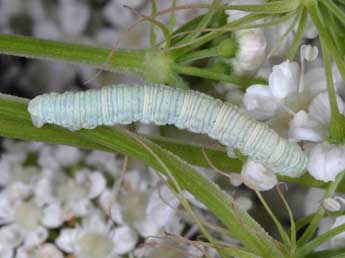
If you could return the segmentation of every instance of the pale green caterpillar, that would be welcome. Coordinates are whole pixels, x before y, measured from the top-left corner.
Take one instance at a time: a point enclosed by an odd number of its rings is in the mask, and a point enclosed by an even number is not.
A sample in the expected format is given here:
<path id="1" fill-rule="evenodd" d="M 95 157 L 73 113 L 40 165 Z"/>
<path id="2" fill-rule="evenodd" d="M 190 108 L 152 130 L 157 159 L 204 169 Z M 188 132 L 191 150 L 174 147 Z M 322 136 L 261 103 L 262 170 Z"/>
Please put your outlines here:
<path id="1" fill-rule="evenodd" d="M 35 126 L 40 127 L 45 123 L 56 124 L 72 130 L 78 130 L 82 128 L 91 129 L 101 125 L 127 124 L 137 121 L 145 123 L 153 123 L 159 125 L 169 124 L 196 133 L 203 133 L 227 146 L 237 148 L 245 155 L 254 160 L 263 164 L 270 169 L 278 173 L 290 176 L 299 176 L 305 169 L 307 162 L 307 157 L 297 144 L 288 142 L 265 124 L 251 118 L 233 105 L 213 98 L 200 92 L 178 89 L 160 85 L 114 85 L 97 90 L 90 90 L 83 92 L 67 92 L 63 94 L 50 93 L 39 96 L 30 101 L 28 108 Z"/>

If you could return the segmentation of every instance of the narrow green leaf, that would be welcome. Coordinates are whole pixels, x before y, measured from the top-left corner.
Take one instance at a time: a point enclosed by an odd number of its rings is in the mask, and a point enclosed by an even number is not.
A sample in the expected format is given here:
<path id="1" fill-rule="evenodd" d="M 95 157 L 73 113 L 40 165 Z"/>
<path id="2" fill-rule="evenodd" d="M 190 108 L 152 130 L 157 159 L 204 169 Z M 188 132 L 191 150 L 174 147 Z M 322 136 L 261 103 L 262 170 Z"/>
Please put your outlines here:
<path id="1" fill-rule="evenodd" d="M 333 237 L 345 231 L 345 224 L 343 224 L 336 227 L 317 237 L 313 240 L 301 247 L 297 249 L 295 257 L 297 258 L 301 258 L 305 257 L 311 253 L 319 246 L 323 243 L 329 240 Z M 338 256 L 337 254 L 336 257 Z"/>
<path id="2" fill-rule="evenodd" d="M 344 257 L 337 257 L 340 258 L 344 258 L 345 256 L 345 248 L 340 248 L 336 249 L 332 249 L 316 252 L 312 253 L 305 258 L 335 258 L 339 255 L 341 255 Z"/>
<path id="3" fill-rule="evenodd" d="M 150 26 L 150 43 L 151 47 L 155 46 L 156 42 L 156 35 L 155 28 L 152 23 Z M 152 0 L 151 3 L 151 16 L 154 17 L 156 16 L 157 12 L 157 7 L 156 0 Z"/>

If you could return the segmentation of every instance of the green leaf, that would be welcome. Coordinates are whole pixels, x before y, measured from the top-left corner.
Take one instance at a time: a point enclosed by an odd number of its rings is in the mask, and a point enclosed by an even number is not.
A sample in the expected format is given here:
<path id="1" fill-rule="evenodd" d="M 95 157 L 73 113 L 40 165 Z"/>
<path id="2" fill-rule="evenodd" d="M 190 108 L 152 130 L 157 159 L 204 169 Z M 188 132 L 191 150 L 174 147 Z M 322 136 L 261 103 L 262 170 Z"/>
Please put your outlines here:
<path id="1" fill-rule="evenodd" d="M 106 48 L 101 48 L 85 45 L 47 40 L 23 36 L 0 34 L 0 54 L 7 54 L 17 56 L 55 61 L 63 61 L 75 64 L 86 65 L 103 70 L 112 71 L 119 71 L 138 75 L 151 82 L 164 84 L 165 83 L 171 83 L 170 58 L 167 54 L 155 49 L 135 50 L 114 50 Z"/>
<path id="2" fill-rule="evenodd" d="M 345 248 L 339 248 L 337 249 L 331 249 L 323 251 L 316 252 L 312 253 L 305 258 L 341 258 L 345 257 Z"/>

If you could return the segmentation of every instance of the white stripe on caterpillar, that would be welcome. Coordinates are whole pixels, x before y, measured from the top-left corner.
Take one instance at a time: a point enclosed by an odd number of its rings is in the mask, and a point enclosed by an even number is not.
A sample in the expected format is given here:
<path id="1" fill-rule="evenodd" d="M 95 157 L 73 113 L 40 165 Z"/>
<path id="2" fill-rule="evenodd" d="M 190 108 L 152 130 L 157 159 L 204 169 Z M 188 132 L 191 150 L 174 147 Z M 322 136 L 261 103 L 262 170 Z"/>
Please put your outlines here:
<path id="1" fill-rule="evenodd" d="M 290 176 L 298 176 L 306 169 L 307 158 L 299 146 L 284 139 L 266 125 L 251 118 L 233 105 L 221 101 L 199 92 L 182 90 L 161 85 L 114 85 L 98 90 L 89 90 L 85 92 L 67 92 L 63 94 L 50 93 L 39 96 L 30 101 L 28 109 L 35 126 L 40 127 L 46 123 L 59 125 L 72 130 L 78 130 L 82 128 L 91 129 L 101 125 L 127 124 L 136 121 L 147 123 L 164 124 L 173 124 L 179 128 L 188 130 L 197 133 L 205 133 L 227 146 L 236 148 L 253 160 L 261 163 L 275 172 Z"/>

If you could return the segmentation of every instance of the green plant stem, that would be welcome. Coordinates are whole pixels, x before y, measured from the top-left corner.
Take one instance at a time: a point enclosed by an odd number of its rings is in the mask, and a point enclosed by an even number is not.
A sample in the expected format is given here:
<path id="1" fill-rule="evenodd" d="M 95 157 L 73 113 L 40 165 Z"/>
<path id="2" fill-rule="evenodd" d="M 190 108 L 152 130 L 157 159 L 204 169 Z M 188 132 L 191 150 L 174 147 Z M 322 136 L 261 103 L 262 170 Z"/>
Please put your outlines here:
<path id="1" fill-rule="evenodd" d="M 276 1 L 263 4 L 251 5 L 224 5 L 214 6 L 211 4 L 195 4 L 177 5 L 174 9 L 170 8 L 160 11 L 157 15 L 161 15 L 172 12 L 172 11 L 189 9 L 196 8 L 223 10 L 238 10 L 242 11 L 259 13 L 272 14 L 278 14 L 291 12 L 297 9 L 300 5 L 300 0 L 294 0 L 290 1 L 280 0 L 281 1 Z"/>
<path id="2" fill-rule="evenodd" d="M 216 9 L 210 9 L 202 18 L 199 22 L 195 29 L 192 31 L 195 31 L 189 34 L 180 41 L 177 44 L 177 45 L 185 43 L 193 40 L 199 36 L 203 31 L 209 25 L 217 11 Z M 214 0 L 212 4 L 213 7 L 217 7 L 220 3 L 220 1 L 218 0 Z"/>
<path id="3" fill-rule="evenodd" d="M 0 34 L 0 53 L 18 56 L 33 58 L 44 59 L 54 61 L 65 61 L 70 63 L 86 65 L 110 71 L 118 70 L 123 71 L 132 71 L 136 73 L 140 71 L 144 61 L 145 51 L 139 50 L 132 51 L 124 50 L 116 50 L 110 62 L 104 66 L 105 61 L 110 53 L 111 49 L 105 48 L 99 48 L 80 44 L 68 43 L 42 39 L 38 39 L 30 37 L 15 35 Z"/>
<path id="4" fill-rule="evenodd" d="M 324 217 L 325 213 L 325 210 L 321 204 L 310 223 L 303 235 L 301 237 L 297 242 L 298 246 L 302 246 L 312 237 L 316 230 L 319 224 L 320 220 Z M 334 182 L 330 183 L 329 187 L 324 197 L 324 199 L 333 196 L 336 191 L 339 184 L 340 184 L 344 177 L 345 173 L 343 172 L 339 174 Z"/>
<path id="5" fill-rule="evenodd" d="M 225 25 L 222 27 L 214 31 L 205 34 L 190 42 L 174 47 L 174 49 L 169 50 L 169 51 L 174 58 L 175 59 L 185 55 L 187 53 L 192 52 L 192 50 L 196 49 L 229 31 L 237 29 L 244 25 L 258 20 L 267 17 L 267 15 L 265 14 L 249 14 L 237 20 Z M 181 33 L 185 33 L 187 32 L 183 32 Z"/>
<path id="6" fill-rule="evenodd" d="M 184 64 L 192 62 L 198 60 L 206 58 L 214 57 L 218 56 L 218 53 L 217 48 L 212 48 L 210 49 L 205 49 L 197 51 L 192 52 L 189 54 L 178 59 L 177 61 Z"/>
<path id="7" fill-rule="evenodd" d="M 345 248 L 339 248 L 335 249 L 330 249 L 322 251 L 312 253 L 305 258 L 342 258 L 337 255 L 343 255 L 342 257 L 344 257 L 345 253 Z"/>
<path id="8" fill-rule="evenodd" d="M 170 59 L 167 54 L 154 49 L 138 50 L 113 50 L 106 48 L 101 48 L 79 44 L 61 42 L 16 35 L 0 34 L 0 54 L 5 54 L 30 58 L 42 59 L 54 61 L 63 61 L 74 64 L 86 65 L 103 70 L 112 71 L 119 71 L 138 75 L 149 81 L 159 83 L 171 83 Z"/>
<path id="9" fill-rule="evenodd" d="M 342 9 L 337 6 L 334 2 L 333 0 L 322 0 L 324 1 L 320 1 L 320 3 L 326 6 L 328 10 L 330 10 L 339 20 L 341 22 L 345 25 L 345 14 Z"/>
<path id="10" fill-rule="evenodd" d="M 238 85 L 243 88 L 255 84 L 259 81 L 262 82 L 262 80 L 258 79 L 249 79 L 242 77 L 234 75 L 225 74 L 220 72 L 214 71 L 210 69 L 204 68 L 199 68 L 190 66 L 186 66 L 178 64 L 172 64 L 171 66 L 173 70 L 177 73 L 185 75 L 189 75 L 204 78 L 218 81 L 222 81 L 235 84 Z"/>
<path id="11" fill-rule="evenodd" d="M 300 17 L 298 28 L 291 46 L 287 54 L 287 59 L 292 60 L 293 60 L 297 53 L 301 42 L 303 37 L 307 19 L 308 15 L 307 10 L 304 8 Z"/>
<path id="12" fill-rule="evenodd" d="M 303 246 L 298 249 L 297 249 L 295 257 L 297 258 L 301 258 L 305 257 L 313 251 L 317 247 L 328 240 L 337 235 L 344 232 L 345 230 L 345 224 L 343 224 L 336 227 L 317 237 L 313 240 Z"/>
<path id="13" fill-rule="evenodd" d="M 306 2 L 306 6 L 311 17 L 319 33 L 320 37 L 325 43 L 328 50 L 331 54 L 334 59 L 335 62 L 343 79 L 345 80 L 345 62 L 336 47 L 329 33 L 325 28 L 323 24 L 322 17 L 318 8 L 318 2 L 315 0 L 307 0 L 309 1 L 304 1 Z"/>
<path id="14" fill-rule="evenodd" d="M 331 109 L 331 120 L 328 127 L 329 129 L 329 135 L 328 139 L 331 143 L 338 144 L 345 142 L 345 118 L 340 112 L 338 108 L 336 89 L 333 80 L 332 67 L 331 58 L 328 50 L 325 45 L 325 42 L 321 40 L 321 44 L 323 52 L 324 65 L 328 92 L 330 105 Z"/>

